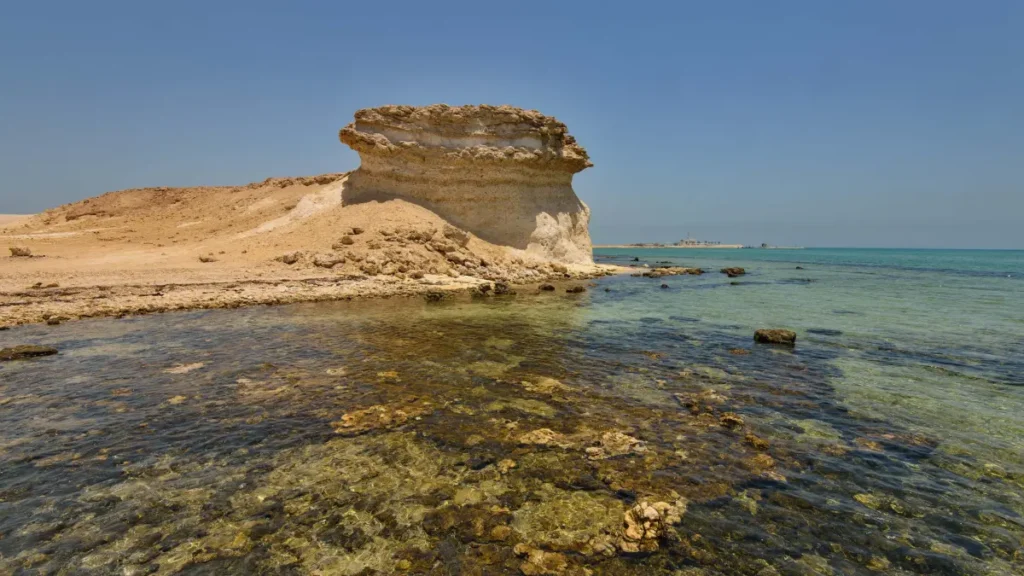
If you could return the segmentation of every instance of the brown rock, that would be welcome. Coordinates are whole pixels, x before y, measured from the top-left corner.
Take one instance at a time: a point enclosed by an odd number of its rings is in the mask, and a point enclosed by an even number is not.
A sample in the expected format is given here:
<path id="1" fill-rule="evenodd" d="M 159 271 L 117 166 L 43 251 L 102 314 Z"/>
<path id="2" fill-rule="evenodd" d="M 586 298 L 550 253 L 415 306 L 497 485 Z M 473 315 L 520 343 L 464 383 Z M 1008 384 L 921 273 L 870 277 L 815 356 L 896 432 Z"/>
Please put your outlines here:
<path id="1" fill-rule="evenodd" d="M 0 361 L 7 361 L 20 360 L 38 357 L 58 354 L 58 350 L 52 347 L 33 345 L 21 345 L 13 347 L 0 349 Z"/>
<path id="2" fill-rule="evenodd" d="M 542 291 L 553 291 L 556 289 L 554 285 L 550 284 L 543 284 L 538 287 Z"/>
<path id="3" fill-rule="evenodd" d="M 582 293 L 586 291 L 586 288 L 583 286 L 572 286 L 574 287 L 567 288 L 566 291 L 568 293 Z"/>
<path id="4" fill-rule="evenodd" d="M 787 345 L 791 346 L 795 345 L 796 337 L 796 333 L 792 331 L 783 329 L 760 329 L 755 332 L 754 338 L 755 342 L 762 343 Z"/>
<path id="5" fill-rule="evenodd" d="M 353 245 L 354 243 L 354 239 L 349 235 L 345 235 L 347 236 L 344 236 L 339 240 L 340 244 L 345 245 Z"/>
<path id="6" fill-rule="evenodd" d="M 740 267 L 727 267 L 727 268 L 720 269 L 721 273 L 727 274 L 729 278 L 741 276 L 745 274 L 745 269 Z"/>
<path id="7" fill-rule="evenodd" d="M 10 247 L 9 249 L 12 257 L 31 257 L 32 253 L 30 249 L 26 247 Z"/>

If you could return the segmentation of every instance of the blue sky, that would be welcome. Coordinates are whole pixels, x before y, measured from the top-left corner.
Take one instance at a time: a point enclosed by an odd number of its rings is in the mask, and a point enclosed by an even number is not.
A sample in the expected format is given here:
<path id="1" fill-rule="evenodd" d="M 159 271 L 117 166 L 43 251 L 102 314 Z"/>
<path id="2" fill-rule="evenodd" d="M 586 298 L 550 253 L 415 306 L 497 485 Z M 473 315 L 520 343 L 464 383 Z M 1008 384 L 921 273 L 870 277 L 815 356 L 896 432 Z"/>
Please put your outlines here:
<path id="1" fill-rule="evenodd" d="M 509 103 L 557 116 L 589 151 L 596 166 L 576 176 L 575 189 L 593 210 L 592 234 L 597 242 L 673 241 L 686 235 L 729 242 L 846 246 L 1024 247 L 1024 1 L 851 1 L 651 2 L 405 2 L 121 1 L 63 2 L 40 0 L 5 4 L 0 34 L 0 213 L 31 212 L 123 187 L 237 184 L 277 176 L 342 171 L 357 167 L 359 158 L 337 141 L 337 132 L 358 108 L 393 103 Z"/>

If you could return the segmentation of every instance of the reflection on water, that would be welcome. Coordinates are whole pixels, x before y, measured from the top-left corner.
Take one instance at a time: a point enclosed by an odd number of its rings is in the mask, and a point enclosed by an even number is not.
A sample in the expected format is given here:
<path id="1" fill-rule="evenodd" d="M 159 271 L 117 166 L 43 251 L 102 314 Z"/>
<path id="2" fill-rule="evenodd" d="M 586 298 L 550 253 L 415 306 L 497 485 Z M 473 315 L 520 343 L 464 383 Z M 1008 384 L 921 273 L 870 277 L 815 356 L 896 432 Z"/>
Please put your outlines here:
<path id="1" fill-rule="evenodd" d="M 417 301 L 318 304 L 82 322 L 53 329 L 25 328 L 1 334 L 3 343 L 26 340 L 57 344 L 61 356 L 2 366 L 0 378 L 0 574 L 246 574 L 777 574 L 1024 574 L 1024 472 L 1019 461 L 995 456 L 1020 446 L 1020 436 L 1001 435 L 990 459 L 946 443 L 942 436 L 891 415 L 854 410 L 836 394 L 835 383 L 865 362 L 891 370 L 825 327 L 794 351 L 754 345 L 733 326 L 718 326 L 689 310 L 663 311 L 637 304 L 636 294 L 649 288 L 640 279 L 614 278 L 582 295 L 545 294 L 428 304 Z"/>

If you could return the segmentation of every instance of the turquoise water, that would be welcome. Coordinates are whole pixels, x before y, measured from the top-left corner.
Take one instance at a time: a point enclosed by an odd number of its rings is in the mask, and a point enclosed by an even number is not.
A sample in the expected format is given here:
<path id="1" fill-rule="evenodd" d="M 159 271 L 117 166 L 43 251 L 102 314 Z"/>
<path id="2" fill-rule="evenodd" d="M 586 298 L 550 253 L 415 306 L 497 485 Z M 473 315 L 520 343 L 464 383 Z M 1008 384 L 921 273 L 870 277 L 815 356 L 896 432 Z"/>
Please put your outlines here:
<path id="1" fill-rule="evenodd" d="M 596 250 L 598 261 L 651 267 L 667 262 L 713 270 L 703 276 L 602 278 L 581 294 L 532 290 L 506 297 L 328 303 L 181 313 L 17 328 L 0 333 L 0 346 L 28 343 L 55 345 L 59 356 L 0 365 L 0 574 L 665 574 L 669 575 L 1024 574 L 1024 252 L 861 250 L 657 250 Z M 791 328 L 799 334 L 796 348 L 755 345 L 752 331 L 764 327 Z M 655 516 L 640 537 L 628 529 L 635 509 Z M 716 271 L 724 265 L 745 267 L 748 274 L 733 280 Z"/>

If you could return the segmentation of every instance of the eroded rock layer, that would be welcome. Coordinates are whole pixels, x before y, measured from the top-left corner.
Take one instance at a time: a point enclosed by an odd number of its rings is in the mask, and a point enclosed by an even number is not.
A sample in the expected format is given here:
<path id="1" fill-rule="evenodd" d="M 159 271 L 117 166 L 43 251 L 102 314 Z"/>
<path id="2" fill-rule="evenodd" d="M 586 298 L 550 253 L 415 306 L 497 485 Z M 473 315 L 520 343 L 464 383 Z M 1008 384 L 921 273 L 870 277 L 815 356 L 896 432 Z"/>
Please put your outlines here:
<path id="1" fill-rule="evenodd" d="M 430 209 L 447 220 L 489 242 L 514 247 L 545 258 L 571 263 L 592 263 L 592 253 L 588 228 L 589 210 L 572 189 L 572 175 L 592 165 L 585 150 L 575 142 L 565 125 L 550 116 L 509 106 L 450 106 L 441 104 L 424 107 L 390 106 L 359 110 L 353 122 L 340 131 L 340 140 L 359 153 L 362 165 L 350 175 L 343 193 L 343 203 L 350 204 L 399 197 Z"/>

